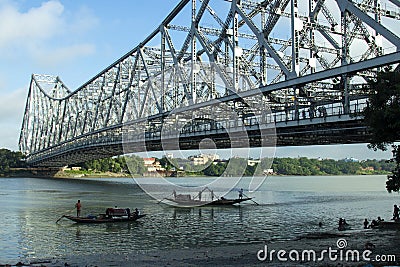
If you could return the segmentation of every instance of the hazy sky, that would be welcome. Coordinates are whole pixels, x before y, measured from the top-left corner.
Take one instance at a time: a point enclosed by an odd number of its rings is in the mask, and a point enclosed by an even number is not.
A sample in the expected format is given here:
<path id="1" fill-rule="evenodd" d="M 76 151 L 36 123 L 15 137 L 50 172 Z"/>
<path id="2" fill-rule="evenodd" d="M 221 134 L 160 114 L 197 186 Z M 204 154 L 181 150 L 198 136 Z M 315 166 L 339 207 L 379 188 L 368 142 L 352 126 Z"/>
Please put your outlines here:
<path id="1" fill-rule="evenodd" d="M 123 0 L 115 1 L 91 0 L 69 1 L 64 0 L 54 1 L 32 0 L 0 0 L 0 146 L 17 151 L 20 127 L 30 80 L 32 73 L 58 75 L 70 89 L 74 90 L 136 46 L 152 32 L 180 0 L 149 0 L 143 1 Z M 295 157 L 299 156 L 339 158 L 352 157 L 361 159 L 372 158 L 390 158 L 390 153 L 374 152 L 366 148 L 366 144 L 356 145 L 297 147 L 278 148 L 276 154 L 281 157 L 288 156 Z"/>

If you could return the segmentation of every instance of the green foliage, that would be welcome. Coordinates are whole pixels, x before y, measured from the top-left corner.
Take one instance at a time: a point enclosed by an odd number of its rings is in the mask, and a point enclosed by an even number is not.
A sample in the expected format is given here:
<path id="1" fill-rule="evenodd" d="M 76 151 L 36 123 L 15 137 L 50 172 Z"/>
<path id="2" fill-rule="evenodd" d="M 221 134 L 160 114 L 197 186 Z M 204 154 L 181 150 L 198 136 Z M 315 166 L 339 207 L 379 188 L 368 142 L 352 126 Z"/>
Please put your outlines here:
<path id="1" fill-rule="evenodd" d="M 392 162 L 395 162 L 396 165 L 388 179 L 386 185 L 388 192 L 399 192 L 400 188 L 400 164 L 399 147 L 393 143 L 400 140 L 400 72 L 383 72 L 378 74 L 377 80 L 370 83 L 370 95 L 367 106 L 364 111 L 365 121 L 370 128 L 372 135 L 372 140 L 369 147 L 375 150 L 379 149 L 385 151 L 391 146 L 393 154 Z"/>
<path id="2" fill-rule="evenodd" d="M 222 176 L 223 172 L 225 171 L 226 165 L 227 164 L 222 163 L 218 163 L 216 164 L 212 164 L 210 165 L 203 171 L 204 175 L 209 176 Z"/>
<path id="3" fill-rule="evenodd" d="M 124 161 L 122 162 L 121 163 L 121 167 L 124 171 L 128 171 L 132 174 L 134 174 L 143 175 L 147 170 L 144 165 L 144 162 L 142 158 L 138 156 L 134 155 L 130 156 L 123 157 Z"/>
<path id="4" fill-rule="evenodd" d="M 392 170 L 392 174 L 388 175 L 388 179 L 386 183 L 386 187 L 389 193 L 393 191 L 395 192 L 399 192 L 400 190 L 400 154 L 399 147 L 395 145 L 393 145 L 393 149 L 392 154 L 393 152 L 394 158 L 390 160 L 395 163 L 395 167 L 393 171 Z"/>
<path id="5" fill-rule="evenodd" d="M 168 171 L 179 168 L 179 162 L 174 158 L 170 158 L 162 157 L 161 159 L 157 159 L 161 166 L 162 166 Z"/>
<path id="6" fill-rule="evenodd" d="M 310 159 L 303 157 L 298 158 L 275 158 L 271 167 L 271 158 L 263 158 L 260 163 L 253 166 L 247 165 L 247 159 L 241 158 L 231 158 L 228 163 L 224 163 L 220 162 L 216 164 L 210 164 L 209 166 L 201 165 L 195 165 L 187 164 L 183 166 L 186 172 L 194 173 L 199 175 L 214 176 L 244 176 L 263 175 L 263 171 L 273 167 L 274 172 L 280 175 L 299 175 L 303 176 L 320 175 L 347 175 L 370 174 L 387 174 L 394 168 L 395 164 L 392 162 L 388 162 L 385 160 L 368 160 L 360 162 L 356 162 L 343 160 L 323 159 Z M 374 170 L 369 170 L 368 167 L 373 167 Z M 165 162 L 160 160 L 160 162 Z"/>
<path id="7" fill-rule="evenodd" d="M 4 175 L 9 173 L 10 172 L 10 168 L 17 168 L 26 167 L 25 160 L 24 162 L 24 157 L 21 152 L 14 152 L 7 149 L 0 149 L 0 175 Z"/>
<path id="8" fill-rule="evenodd" d="M 343 160 L 324 159 L 320 160 L 316 159 L 310 159 L 303 157 L 299 158 L 276 158 L 273 163 L 272 167 L 277 174 L 288 175 L 345 175 L 368 174 L 378 174 L 387 173 L 394 167 L 394 163 L 389 163 L 385 160 L 368 160 L 360 162 L 347 161 Z M 374 171 L 365 170 L 369 167 L 373 167 Z"/>
<path id="9" fill-rule="evenodd" d="M 377 82 L 370 82 L 370 96 L 368 102 L 368 106 L 364 109 L 365 122 L 371 127 L 372 139 L 370 147 L 374 149 L 386 150 L 388 146 L 392 145 L 394 141 L 400 140 L 400 73 L 396 72 L 384 72 L 378 74 Z"/>
<path id="10" fill-rule="evenodd" d="M 215 164 L 197 165 L 189 164 L 189 160 L 177 159 L 168 159 L 164 157 L 157 160 L 167 171 L 176 170 L 182 165 L 187 175 L 214 176 L 243 176 L 264 175 L 262 171 L 272 168 L 276 174 L 281 175 L 311 176 L 314 175 L 347 175 L 370 174 L 387 174 L 397 166 L 394 162 L 383 160 L 368 160 L 357 162 L 343 160 L 323 159 L 310 159 L 305 157 L 295 158 L 265 158 L 261 159 L 260 163 L 253 166 L 247 165 L 247 159 L 241 158 L 232 158 L 227 162 L 219 162 Z M 143 175 L 147 170 L 144 164 L 143 159 L 137 156 L 127 156 L 88 161 L 80 165 L 87 174 L 87 170 L 102 172 L 130 172 L 133 174 Z M 395 183 L 400 181 L 393 177 L 392 182 Z M 400 177 L 400 168 L 397 168 L 399 177 Z M 368 170 L 371 166 L 375 170 Z M 394 172 L 391 176 L 396 177 Z"/>
<path id="11" fill-rule="evenodd" d="M 245 172 L 246 172 L 247 164 L 247 159 L 241 158 L 231 158 L 229 161 L 228 166 L 225 173 L 228 176 L 241 176 L 246 175 Z"/>
<path id="12" fill-rule="evenodd" d="M 92 160 L 83 163 L 79 165 L 85 170 L 89 170 L 97 172 L 112 172 L 117 173 L 130 171 L 133 174 L 138 174 L 142 175 L 145 171 L 143 159 L 137 156 L 121 156 L 117 157 Z"/>

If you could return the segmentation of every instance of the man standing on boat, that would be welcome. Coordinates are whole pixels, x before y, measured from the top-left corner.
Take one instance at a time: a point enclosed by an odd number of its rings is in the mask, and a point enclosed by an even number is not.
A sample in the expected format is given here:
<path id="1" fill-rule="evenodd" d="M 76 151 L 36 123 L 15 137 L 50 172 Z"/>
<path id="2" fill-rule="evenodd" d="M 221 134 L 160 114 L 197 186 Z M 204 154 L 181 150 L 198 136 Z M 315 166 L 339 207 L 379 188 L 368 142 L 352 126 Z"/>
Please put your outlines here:
<path id="1" fill-rule="evenodd" d="M 239 191 L 239 199 L 242 199 L 243 197 L 243 191 L 242 187 Z"/>
<path id="2" fill-rule="evenodd" d="M 75 205 L 75 206 L 77 210 L 77 217 L 80 217 L 81 209 L 82 206 L 79 199 L 78 201 Z"/>

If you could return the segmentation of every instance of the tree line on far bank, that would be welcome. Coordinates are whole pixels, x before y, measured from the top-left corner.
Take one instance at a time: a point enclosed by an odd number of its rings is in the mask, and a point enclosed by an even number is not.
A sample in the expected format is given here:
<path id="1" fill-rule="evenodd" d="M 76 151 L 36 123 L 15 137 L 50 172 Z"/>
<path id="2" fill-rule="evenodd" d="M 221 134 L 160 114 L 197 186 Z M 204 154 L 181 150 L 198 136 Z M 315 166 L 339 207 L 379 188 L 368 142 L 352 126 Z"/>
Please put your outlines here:
<path id="1" fill-rule="evenodd" d="M 19 168 L 26 167 L 23 154 L 20 151 L 16 152 L 8 150 L 8 149 L 3 148 L 1 149 L 0 150 L 0 176 L 6 175 L 11 172 L 10 171 L 11 168 Z"/>
<path id="2" fill-rule="evenodd" d="M 263 175 L 266 170 L 272 168 L 275 174 L 280 175 L 299 175 L 303 176 L 318 175 L 348 175 L 371 174 L 388 174 L 394 168 L 395 164 L 389 161 L 375 159 L 356 162 L 356 161 L 326 159 L 311 159 L 304 157 L 298 158 L 275 158 L 271 167 L 271 159 L 266 158 L 262 159 L 259 163 L 252 166 L 248 165 L 247 159 L 241 158 L 232 158 L 227 162 L 218 162 L 214 164 L 196 165 L 188 165 L 182 166 L 187 175 L 194 174 L 194 175 L 217 176 L 225 175 L 230 176 L 242 176 Z M 89 161 L 79 165 L 84 171 L 113 172 L 123 172 L 141 175 L 148 171 L 144 164 L 143 159 L 137 156 L 130 156 L 128 157 L 116 157 Z M 174 159 L 170 160 L 165 158 L 157 159 L 162 167 L 169 171 L 178 169 L 179 159 Z"/>
<path id="3" fill-rule="evenodd" d="M 271 166 L 271 159 L 265 158 L 260 160 L 260 162 L 253 165 L 248 165 L 247 159 L 241 158 L 232 158 L 226 162 L 218 162 L 213 164 L 197 165 L 186 164 L 182 166 L 187 175 L 222 176 L 220 175 L 233 176 L 242 176 L 263 175 L 266 170 L 272 169 L 275 175 L 299 175 L 303 176 L 318 175 L 347 175 L 370 174 L 388 174 L 395 169 L 396 165 L 394 161 L 372 159 L 372 160 L 357 161 L 324 159 L 312 159 L 304 157 L 298 158 L 274 158 Z M 108 172 L 119 173 L 124 172 L 138 175 L 142 175 L 148 171 L 142 158 L 134 155 L 91 160 L 80 164 L 72 165 L 82 168 L 82 172 Z M 0 149 L 0 175 L 4 176 L 9 174 L 11 168 L 21 168 L 26 167 L 24 157 L 21 152 L 16 152 L 5 149 Z M 164 157 L 156 160 L 168 171 L 179 169 L 181 159 L 168 159 Z"/>

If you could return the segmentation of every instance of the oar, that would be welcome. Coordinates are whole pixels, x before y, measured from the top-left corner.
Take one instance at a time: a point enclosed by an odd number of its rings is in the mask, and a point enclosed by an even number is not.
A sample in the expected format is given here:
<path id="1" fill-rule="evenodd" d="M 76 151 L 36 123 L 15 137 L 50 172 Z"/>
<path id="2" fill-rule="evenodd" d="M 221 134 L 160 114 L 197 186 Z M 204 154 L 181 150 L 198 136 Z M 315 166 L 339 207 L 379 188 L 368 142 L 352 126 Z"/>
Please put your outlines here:
<path id="1" fill-rule="evenodd" d="M 65 215 L 63 215 L 55 222 L 58 223 L 63 217 L 64 219 Z"/>
<path id="2" fill-rule="evenodd" d="M 168 198 L 168 197 L 173 195 L 173 193 L 164 198 L 158 201 L 157 204 L 159 204 L 164 200 Z"/>
<path id="3" fill-rule="evenodd" d="M 159 204 L 164 200 L 167 198 L 164 198 L 160 200 L 156 203 Z"/>
<path id="4" fill-rule="evenodd" d="M 257 205 L 260 205 L 258 203 L 251 199 L 249 199 Z M 250 198 L 248 196 L 243 193 L 242 193 L 245 197 Z"/>
<path id="5" fill-rule="evenodd" d="M 65 214 L 61 216 L 56 222 L 57 223 L 63 218 L 66 216 Z M 65 213 L 69 213 L 75 209 L 76 208 L 69 210 Z"/>

